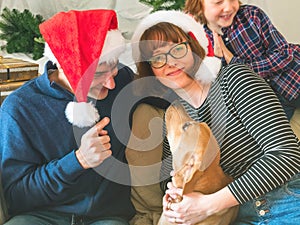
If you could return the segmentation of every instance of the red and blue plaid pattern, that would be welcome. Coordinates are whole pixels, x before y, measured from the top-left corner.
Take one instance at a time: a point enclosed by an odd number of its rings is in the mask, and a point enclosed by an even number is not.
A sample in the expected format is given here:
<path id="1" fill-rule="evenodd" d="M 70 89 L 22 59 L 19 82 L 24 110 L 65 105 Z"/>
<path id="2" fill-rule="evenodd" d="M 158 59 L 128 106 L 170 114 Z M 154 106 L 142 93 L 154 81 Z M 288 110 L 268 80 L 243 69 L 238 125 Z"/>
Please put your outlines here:
<path id="1" fill-rule="evenodd" d="M 229 27 L 222 29 L 223 33 L 222 38 L 226 46 L 235 55 L 231 61 L 233 63 L 242 63 L 247 65 L 268 82 L 276 92 L 280 93 L 284 97 L 289 100 L 295 99 L 299 96 L 300 84 L 300 45 L 288 43 L 284 37 L 274 26 L 266 14 L 256 6 L 242 5 L 234 19 L 233 24 Z M 205 30 L 207 33 L 209 38 L 213 43 L 213 35 L 206 25 L 204 25 Z M 226 63 L 223 58 L 223 63 Z"/>

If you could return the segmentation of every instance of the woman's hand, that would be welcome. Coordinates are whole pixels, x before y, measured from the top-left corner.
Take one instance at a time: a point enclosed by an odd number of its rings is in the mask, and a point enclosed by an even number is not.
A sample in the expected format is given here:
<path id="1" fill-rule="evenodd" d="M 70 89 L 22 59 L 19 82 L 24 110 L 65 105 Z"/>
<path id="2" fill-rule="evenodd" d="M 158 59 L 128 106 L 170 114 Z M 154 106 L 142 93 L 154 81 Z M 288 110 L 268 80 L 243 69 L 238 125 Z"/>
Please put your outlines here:
<path id="1" fill-rule="evenodd" d="M 205 195 L 198 192 L 194 192 L 183 196 L 182 201 L 177 203 L 168 204 L 169 197 L 174 195 L 180 193 L 182 189 L 173 189 L 167 191 L 164 197 L 163 202 L 164 209 L 163 214 L 167 218 L 169 222 L 181 224 L 186 225 L 192 225 L 202 221 L 210 215 L 214 213 L 207 209 L 206 205 L 208 205 L 205 199 Z"/>
<path id="2" fill-rule="evenodd" d="M 226 208 L 229 208 L 239 204 L 227 187 L 224 188 L 212 194 L 205 195 L 199 192 L 194 192 L 187 194 L 182 196 L 182 193 L 182 189 L 175 188 L 172 183 L 168 183 L 168 189 L 163 199 L 163 213 L 169 222 L 185 225 L 193 225 L 202 221 L 211 215 L 221 211 Z M 175 202 L 169 203 L 170 199 L 174 199 L 178 194 L 183 197 L 181 201 L 177 203 Z"/>

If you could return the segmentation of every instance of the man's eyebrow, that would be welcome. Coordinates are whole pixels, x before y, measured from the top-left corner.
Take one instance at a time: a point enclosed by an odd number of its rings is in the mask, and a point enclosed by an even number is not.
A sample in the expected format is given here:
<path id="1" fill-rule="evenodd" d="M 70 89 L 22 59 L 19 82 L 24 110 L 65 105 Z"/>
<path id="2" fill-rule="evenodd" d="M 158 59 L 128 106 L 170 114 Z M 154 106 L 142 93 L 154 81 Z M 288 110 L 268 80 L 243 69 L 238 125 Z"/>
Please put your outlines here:
<path id="1" fill-rule="evenodd" d="M 118 66 L 118 62 L 117 62 L 114 64 L 109 65 L 110 69 L 105 70 L 101 71 L 96 71 L 95 74 L 99 75 L 104 74 L 111 71 L 111 70 L 116 68 Z"/>

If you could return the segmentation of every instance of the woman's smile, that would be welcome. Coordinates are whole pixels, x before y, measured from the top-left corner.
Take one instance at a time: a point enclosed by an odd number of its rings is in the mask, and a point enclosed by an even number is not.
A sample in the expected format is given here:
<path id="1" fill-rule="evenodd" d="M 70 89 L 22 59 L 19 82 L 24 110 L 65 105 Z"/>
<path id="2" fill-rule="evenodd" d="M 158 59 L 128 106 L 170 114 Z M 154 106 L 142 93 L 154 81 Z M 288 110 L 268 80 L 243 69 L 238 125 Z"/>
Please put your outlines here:
<path id="1" fill-rule="evenodd" d="M 166 76 L 175 76 L 180 75 L 183 71 L 183 69 L 177 68 L 175 69 L 177 70 L 173 70 L 173 71 L 166 74 Z"/>

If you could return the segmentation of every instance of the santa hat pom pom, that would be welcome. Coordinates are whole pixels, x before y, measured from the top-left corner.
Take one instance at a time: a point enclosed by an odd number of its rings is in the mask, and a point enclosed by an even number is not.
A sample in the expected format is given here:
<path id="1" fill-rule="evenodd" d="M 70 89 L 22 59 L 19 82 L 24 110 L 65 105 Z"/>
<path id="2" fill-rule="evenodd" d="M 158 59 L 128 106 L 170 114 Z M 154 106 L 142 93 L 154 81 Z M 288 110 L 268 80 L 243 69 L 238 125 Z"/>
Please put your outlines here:
<path id="1" fill-rule="evenodd" d="M 65 110 L 65 114 L 69 122 L 74 125 L 80 128 L 86 127 L 88 126 L 92 126 L 99 120 L 100 116 L 97 110 L 94 105 L 90 102 L 91 103 L 81 102 L 69 102 Z"/>
<path id="2" fill-rule="evenodd" d="M 195 77 L 197 80 L 201 80 L 201 82 L 206 83 L 210 83 L 214 81 L 216 79 L 219 72 L 221 68 L 221 60 L 215 57 L 205 57 L 202 62 L 198 70 L 195 75 Z"/>

